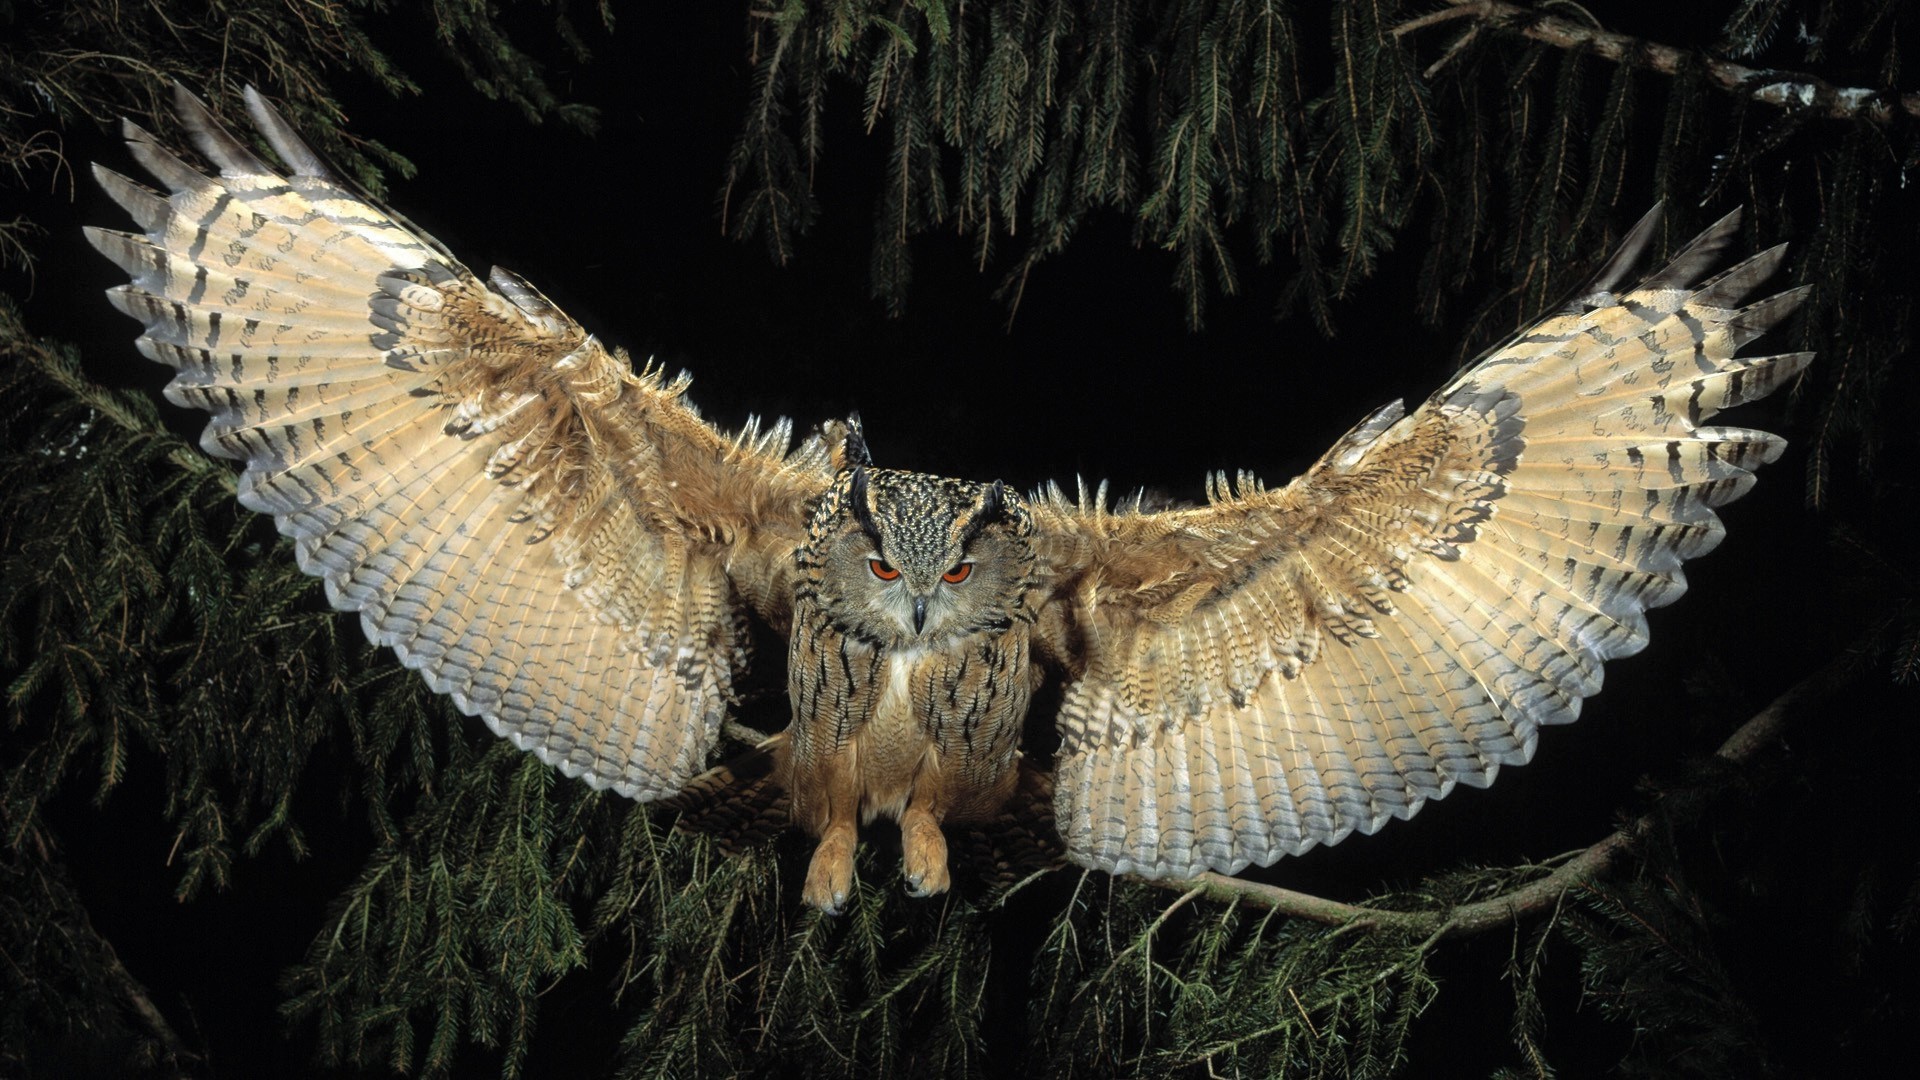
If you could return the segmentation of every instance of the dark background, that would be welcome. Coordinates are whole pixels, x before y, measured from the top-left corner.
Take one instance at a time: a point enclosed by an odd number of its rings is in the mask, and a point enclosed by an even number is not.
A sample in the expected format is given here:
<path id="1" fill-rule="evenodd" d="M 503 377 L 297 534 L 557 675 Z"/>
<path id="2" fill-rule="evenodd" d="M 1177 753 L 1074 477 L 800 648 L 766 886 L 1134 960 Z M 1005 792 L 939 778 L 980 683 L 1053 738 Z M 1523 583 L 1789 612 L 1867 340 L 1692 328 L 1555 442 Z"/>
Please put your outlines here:
<path id="1" fill-rule="evenodd" d="M 550 57 L 562 96 L 602 108 L 597 138 L 550 125 L 531 129 L 510 106 L 478 100 L 424 44 L 432 30 L 418 14 L 394 15 L 382 46 L 414 51 L 424 97 L 397 102 L 350 78 L 337 83 L 353 129 L 411 158 L 419 174 L 391 182 L 389 201 L 480 272 L 497 263 L 521 273 L 602 339 L 695 373 L 691 398 L 724 427 L 757 413 L 808 424 L 860 410 L 878 464 L 981 479 L 1000 478 L 1021 489 L 1077 476 L 1198 500 L 1206 470 L 1248 468 L 1283 482 L 1375 406 L 1399 396 L 1415 403 L 1451 373 L 1463 355 L 1460 322 L 1434 327 L 1414 319 L 1418 228 L 1377 277 L 1335 306 L 1338 336 L 1329 340 L 1302 317 L 1275 321 L 1274 298 L 1288 267 L 1258 268 L 1243 250 L 1241 295 L 1211 299 L 1204 334 L 1185 330 L 1169 255 L 1132 246 L 1129 223 L 1115 215 L 1096 221 L 1031 280 L 1016 318 L 992 294 L 1006 260 L 978 273 L 970 242 L 942 232 L 916 241 L 916 274 L 905 317 L 891 320 L 869 291 L 867 265 L 884 145 L 861 130 L 857 93 L 842 85 L 815 182 L 825 213 L 786 268 L 771 265 L 762 246 L 723 238 L 716 192 L 749 89 L 742 4 L 695 3 L 627 12 L 614 35 L 592 34 L 593 64 Z M 1650 797 L 1642 779 L 1673 780 L 1743 720 L 1851 640 L 1846 561 L 1830 553 L 1827 519 L 1804 506 L 1801 450 L 1791 449 L 1745 500 L 1727 510 L 1728 540 L 1688 572 L 1695 587 L 1675 609 L 1654 614 L 1650 651 L 1608 667 L 1606 688 L 1574 727 L 1544 732 L 1537 760 L 1486 791 L 1460 790 L 1407 823 L 1278 865 L 1266 879 L 1351 900 L 1460 865 L 1540 859 L 1594 842 Z M 102 808 L 79 785 L 62 799 L 58 824 L 97 927 L 225 1076 L 306 1069 L 307 1033 L 285 1038 L 273 981 L 300 953 L 369 845 L 358 818 L 338 806 L 308 808 L 313 859 L 295 863 L 280 848 L 238 865 L 232 890 L 175 905 L 157 768 L 136 768 Z M 1798 728 L 1795 743 L 1855 738 L 1858 785 L 1881 792 L 1836 813 L 1831 849 L 1807 852 L 1803 833 L 1773 856 L 1807 860 L 1802 893 L 1769 899 L 1729 940 L 1767 943 L 1745 956 L 1753 985 L 1789 991 L 1819 966 L 1823 941 L 1795 942 L 1794 910 L 1840 903 L 1854 886 L 1844 851 L 1912 820 L 1900 749 L 1881 746 L 1887 723 L 1914 699 L 1877 691 Z M 94 379 L 157 393 L 167 374 L 133 352 L 136 329 L 99 296 L 123 277 L 79 239 L 80 223 L 123 225 L 121 213 L 85 178 L 60 177 L 28 194 L 28 211 L 50 231 L 25 306 L 29 328 L 79 345 Z M 1478 989 L 1444 994 L 1422 1025 L 1415 1059 L 1447 1063 L 1418 1075 L 1480 1075 L 1515 1058 L 1507 1033 L 1512 1001 L 1498 974 L 1515 942 L 1499 933 L 1443 955 L 1442 978 Z M 593 972 L 563 988 L 541 1019 L 548 1039 L 532 1070 L 605 1069 L 619 1032 L 568 1018 L 567 996 L 602 993 Z M 1564 1070 L 1600 1072 L 1632 1039 L 1588 1013 L 1557 1029 Z M 1810 417 L 1784 393 L 1727 419 L 1804 440 Z M 68 159 L 137 172 L 128 154 L 103 132 L 64 132 Z M 1466 285 L 1461 312 L 1504 285 L 1491 273 Z M 175 430 L 197 435 L 199 418 L 168 407 Z M 1913 378 L 1901 374 L 1891 393 L 1912 400 Z"/>

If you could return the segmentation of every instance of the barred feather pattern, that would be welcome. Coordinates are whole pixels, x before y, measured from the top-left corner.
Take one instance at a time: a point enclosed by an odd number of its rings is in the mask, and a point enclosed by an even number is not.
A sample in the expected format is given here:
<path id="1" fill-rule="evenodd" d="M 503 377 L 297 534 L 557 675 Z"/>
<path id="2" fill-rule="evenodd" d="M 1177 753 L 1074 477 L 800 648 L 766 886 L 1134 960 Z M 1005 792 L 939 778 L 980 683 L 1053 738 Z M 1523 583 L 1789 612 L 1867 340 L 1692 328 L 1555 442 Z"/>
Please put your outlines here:
<path id="1" fill-rule="evenodd" d="M 1038 647 L 1069 671 L 1055 784 L 1056 816 L 1071 859 L 1092 867 L 1156 878 L 1236 871 L 1408 817 L 1461 782 L 1484 787 L 1502 766 L 1530 760 L 1541 726 L 1571 722 L 1602 683 L 1602 663 L 1647 645 L 1646 610 L 1675 601 L 1687 587 L 1681 561 L 1709 552 L 1723 535 L 1716 509 L 1750 489 L 1754 468 L 1781 455 L 1783 440 L 1763 432 L 1705 424 L 1717 412 L 1766 395 L 1802 371 L 1811 354 L 1739 358 L 1736 351 L 1790 313 L 1804 292 L 1795 289 L 1743 306 L 1743 299 L 1779 266 L 1784 249 L 1769 250 L 1702 282 L 1737 230 L 1737 214 L 1717 223 L 1665 267 L 1625 293 L 1613 292 L 1656 226 L 1657 210 L 1578 299 L 1469 368 L 1408 416 L 1395 403 L 1370 417 L 1292 484 L 1270 492 L 1248 477 L 1213 482 L 1210 506 L 1154 513 L 1107 509 L 1104 493 L 1070 500 L 1056 487 L 1033 499 L 1034 545 L 1053 582 Z"/>
<path id="2" fill-rule="evenodd" d="M 240 502 L 273 518 L 336 608 L 360 613 L 365 632 L 469 714 L 567 774 L 641 800 L 673 793 L 704 766 L 747 658 L 744 613 L 749 605 L 777 624 L 786 617 L 793 549 L 804 532 L 806 503 L 832 475 L 823 437 L 789 451 L 786 423 L 724 436 L 683 402 L 686 380 L 638 373 L 509 271 L 481 281 L 435 241 L 342 182 L 250 88 L 252 119 L 287 168 L 277 172 L 218 124 L 196 98 L 180 89 L 176 104 L 188 134 L 219 174 L 208 176 L 129 123 L 124 130 L 132 154 L 167 190 L 163 193 L 96 166 L 101 185 L 132 215 L 139 232 L 88 229 L 89 240 L 133 278 L 108 293 L 115 306 L 144 323 L 139 350 L 177 370 L 166 397 L 214 414 L 201 441 L 208 453 L 241 460 Z"/>
<path id="3" fill-rule="evenodd" d="M 738 854 L 785 831 L 791 823 L 791 796 L 779 773 L 779 762 L 788 752 L 789 734 L 783 731 L 764 740 L 751 749 L 693 778 L 684 789 L 658 804 L 680 814 L 675 826 L 682 830 L 710 836 L 728 854 Z"/>

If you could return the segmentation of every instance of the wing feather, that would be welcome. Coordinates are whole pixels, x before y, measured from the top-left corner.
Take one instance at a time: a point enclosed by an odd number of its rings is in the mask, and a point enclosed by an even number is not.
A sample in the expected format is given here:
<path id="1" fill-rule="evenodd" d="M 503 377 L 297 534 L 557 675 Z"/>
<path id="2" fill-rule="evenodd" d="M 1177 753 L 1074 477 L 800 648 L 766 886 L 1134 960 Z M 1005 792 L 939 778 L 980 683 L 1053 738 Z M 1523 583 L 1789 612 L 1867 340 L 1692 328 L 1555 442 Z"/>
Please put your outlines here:
<path id="1" fill-rule="evenodd" d="M 805 506 L 832 474 L 819 438 L 789 455 L 785 422 L 728 436 L 700 420 L 683 398 L 687 382 L 633 371 L 520 278 L 500 269 L 482 281 L 437 242 L 343 182 L 253 90 L 245 104 L 287 171 L 275 171 L 182 89 L 176 107 L 193 144 L 219 171 L 209 176 L 130 123 L 124 129 L 131 152 L 167 193 L 96 167 L 102 186 L 131 213 L 139 232 L 88 229 L 89 240 L 130 275 L 108 298 L 145 325 L 139 350 L 177 370 L 166 396 L 212 414 L 201 443 L 211 453 L 243 461 L 241 503 L 274 516 L 304 571 L 323 577 L 331 604 L 360 614 L 366 633 L 470 715 L 567 773 L 645 800 L 674 792 L 705 765 L 746 657 L 745 603 L 778 623 L 786 595 L 779 578 L 804 527 Z"/>
<path id="2" fill-rule="evenodd" d="M 1805 352 L 1740 359 L 1734 353 L 1785 318 L 1805 293 L 1797 288 L 1739 306 L 1784 260 L 1778 246 L 1705 278 L 1737 235 L 1738 215 L 1722 219 L 1639 285 L 1615 294 L 1659 220 L 1651 213 L 1574 301 L 1478 361 L 1409 415 L 1396 402 L 1368 417 L 1293 484 L 1270 492 L 1250 477 L 1209 479 L 1210 506 L 1148 513 L 1106 509 L 1103 493 L 1070 502 L 1055 487 L 1033 498 L 1037 550 L 1054 583 L 1038 644 L 1069 676 L 1060 712 L 1056 815 L 1071 857 L 1087 865 L 1148 876 L 1190 876 L 1205 869 L 1233 872 L 1408 817 L 1461 782 L 1484 787 L 1502 766 L 1530 760 L 1542 726 L 1572 722 L 1603 681 L 1603 661 L 1637 652 L 1648 642 L 1646 613 L 1686 591 L 1682 560 L 1709 552 L 1724 534 L 1714 510 L 1749 490 L 1755 469 L 1782 454 L 1784 441 L 1764 432 L 1706 424 L 1718 411 L 1760 398 L 1792 380 L 1812 359 Z"/>

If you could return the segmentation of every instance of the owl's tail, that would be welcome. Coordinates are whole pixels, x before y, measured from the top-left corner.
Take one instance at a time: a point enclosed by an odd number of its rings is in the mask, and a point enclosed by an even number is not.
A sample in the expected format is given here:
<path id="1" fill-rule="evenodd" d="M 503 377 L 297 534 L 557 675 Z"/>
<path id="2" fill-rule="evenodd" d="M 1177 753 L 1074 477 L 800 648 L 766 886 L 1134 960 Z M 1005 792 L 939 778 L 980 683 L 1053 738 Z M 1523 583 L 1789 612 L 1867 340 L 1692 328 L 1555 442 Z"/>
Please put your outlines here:
<path id="1" fill-rule="evenodd" d="M 1008 888 L 1035 873 L 1065 865 L 1065 849 L 1055 825 L 1053 775 L 1023 758 L 1019 762 L 1019 777 L 1015 791 L 993 820 L 953 827 L 952 855 L 955 865 L 967 867 L 989 889 Z"/>
<path id="2" fill-rule="evenodd" d="M 711 837 L 722 850 L 733 855 L 772 839 L 790 825 L 790 795 L 776 773 L 776 760 L 789 737 L 784 732 L 767 739 L 746 752 L 694 778 L 682 792 L 661 802 L 662 806 L 680 812 L 677 829 Z M 1054 826 L 1052 774 L 1021 759 L 1016 790 L 992 820 L 948 826 L 955 867 L 966 867 L 987 889 L 1007 888 L 1034 873 L 1059 867 L 1065 863 L 1064 847 Z"/>
<path id="3" fill-rule="evenodd" d="M 790 825 L 790 794 L 774 770 L 778 754 L 789 739 L 784 731 L 765 740 L 748 751 L 693 778 L 681 792 L 663 801 L 660 805 L 680 812 L 677 828 L 688 832 L 710 836 L 725 851 L 732 855 L 770 839 Z"/>

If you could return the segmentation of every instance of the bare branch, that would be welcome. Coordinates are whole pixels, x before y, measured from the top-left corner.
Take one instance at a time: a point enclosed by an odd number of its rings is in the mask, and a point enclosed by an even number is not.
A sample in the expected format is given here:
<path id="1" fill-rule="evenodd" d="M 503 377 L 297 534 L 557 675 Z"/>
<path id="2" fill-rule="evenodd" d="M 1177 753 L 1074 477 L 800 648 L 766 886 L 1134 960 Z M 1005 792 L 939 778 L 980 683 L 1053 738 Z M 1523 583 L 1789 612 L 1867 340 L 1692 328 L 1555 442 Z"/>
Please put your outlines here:
<path id="1" fill-rule="evenodd" d="M 186 1076 L 202 1058 L 185 1044 L 154 1001 L 146 987 L 125 967 L 111 941 L 96 929 L 76 888 L 55 856 L 55 846 L 37 826 L 30 826 L 17 850 L 39 893 L 55 907 L 73 915 L 66 928 L 81 938 L 80 949 L 91 952 L 126 1010 L 159 1046 L 157 1066 L 169 1075 Z"/>
<path id="2" fill-rule="evenodd" d="M 1920 93 L 1899 94 L 1862 88 L 1835 87 L 1819 77 L 1804 73 L 1752 68 L 1731 61 L 1601 29 L 1504 0 L 1444 0 L 1452 7 L 1410 20 L 1391 31 L 1397 38 L 1454 17 L 1471 17 L 1475 20 L 1465 33 L 1470 36 L 1482 28 L 1513 34 L 1564 49 L 1582 49 L 1609 60 L 1673 76 L 1695 66 L 1715 84 L 1760 102 L 1787 109 L 1809 110 L 1836 119 L 1864 118 L 1879 123 L 1890 123 L 1897 109 L 1920 118 Z M 1444 56 L 1429 75 L 1448 58 Z"/>
<path id="3" fill-rule="evenodd" d="M 1209 873 L 1191 881 L 1163 881 L 1156 884 L 1185 891 L 1200 888 L 1209 899 L 1254 905 L 1315 922 L 1372 929 L 1394 928 L 1418 932 L 1440 932 L 1444 939 L 1473 936 L 1549 910 L 1569 891 L 1607 871 L 1617 857 L 1653 824 L 1652 813 L 1639 818 L 1563 862 L 1545 876 L 1499 896 L 1445 909 L 1406 912 L 1385 910 L 1320 897 L 1280 887 Z M 1792 687 L 1735 730 L 1716 751 L 1716 756 L 1732 762 L 1742 762 L 1778 740 L 1792 712 L 1802 701 L 1822 699 L 1843 686 L 1859 669 L 1852 654 L 1844 652 Z"/>
<path id="4" fill-rule="evenodd" d="M 162 1048 L 162 1059 L 177 1075 L 186 1076 L 188 1065 L 201 1060 L 199 1055 L 188 1049 L 151 997 L 144 985 L 127 970 L 110 942 L 98 933 L 86 919 L 83 927 L 96 936 L 107 965 L 107 972 L 129 1010 Z"/>

